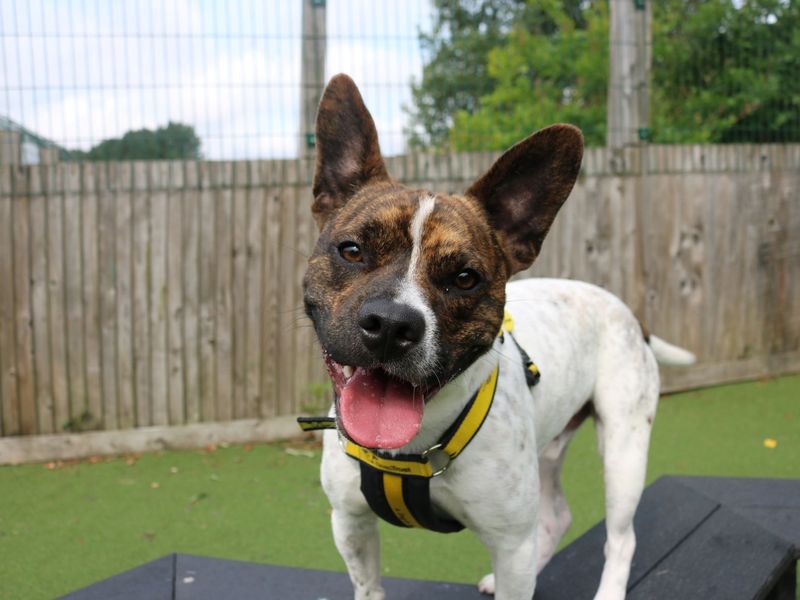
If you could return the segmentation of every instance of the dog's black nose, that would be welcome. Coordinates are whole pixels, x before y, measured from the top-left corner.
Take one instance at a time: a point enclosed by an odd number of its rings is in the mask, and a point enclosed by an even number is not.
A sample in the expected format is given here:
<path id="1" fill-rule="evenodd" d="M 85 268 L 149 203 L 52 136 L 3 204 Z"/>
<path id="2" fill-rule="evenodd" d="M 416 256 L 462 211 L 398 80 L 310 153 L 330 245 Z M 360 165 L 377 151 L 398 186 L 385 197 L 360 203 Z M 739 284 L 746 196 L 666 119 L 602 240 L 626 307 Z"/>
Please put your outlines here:
<path id="1" fill-rule="evenodd" d="M 399 303 L 388 299 L 372 299 L 365 301 L 358 313 L 358 323 L 363 343 L 379 360 L 384 361 L 399 358 L 423 339 L 425 331 L 425 324 L 424 315 L 418 310 L 406 304 Z"/>

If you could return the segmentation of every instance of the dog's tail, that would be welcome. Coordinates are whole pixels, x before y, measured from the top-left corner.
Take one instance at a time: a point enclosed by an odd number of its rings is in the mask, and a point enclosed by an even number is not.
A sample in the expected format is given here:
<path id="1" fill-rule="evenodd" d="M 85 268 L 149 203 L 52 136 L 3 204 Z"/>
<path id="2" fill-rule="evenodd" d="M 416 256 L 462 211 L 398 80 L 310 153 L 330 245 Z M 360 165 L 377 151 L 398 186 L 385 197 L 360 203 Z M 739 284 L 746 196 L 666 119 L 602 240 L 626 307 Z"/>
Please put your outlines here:
<path id="1" fill-rule="evenodd" d="M 696 363 L 696 356 L 689 351 L 671 344 L 656 336 L 650 334 L 649 339 L 649 344 L 657 360 L 660 364 L 672 366 L 687 366 Z"/>

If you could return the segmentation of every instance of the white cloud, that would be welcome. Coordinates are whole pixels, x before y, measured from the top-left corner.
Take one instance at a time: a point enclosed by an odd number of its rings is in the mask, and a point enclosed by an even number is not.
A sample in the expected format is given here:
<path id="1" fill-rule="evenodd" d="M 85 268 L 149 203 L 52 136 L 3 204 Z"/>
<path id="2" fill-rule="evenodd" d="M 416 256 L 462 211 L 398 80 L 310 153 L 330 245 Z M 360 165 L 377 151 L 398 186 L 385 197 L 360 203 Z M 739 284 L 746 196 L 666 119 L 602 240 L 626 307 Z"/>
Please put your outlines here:
<path id="1" fill-rule="evenodd" d="M 204 154 L 210 158 L 249 158 L 293 155 L 297 150 L 299 120 L 300 4 L 274 0 L 191 1 L 123 0 L 115 2 L 88 2 L 84 0 L 42 0 L 37 4 L 13 0 L 0 2 L 0 41 L 2 80 L 0 87 L 0 112 L 67 147 L 87 148 L 103 139 L 119 136 L 131 129 L 163 125 L 170 120 L 192 124 L 202 139 Z M 327 74 L 346 71 L 356 79 L 377 122 L 386 154 L 402 153 L 405 117 L 400 106 L 410 101 L 409 81 L 421 68 L 416 36 L 417 25 L 427 19 L 428 1 L 328 0 Z"/>

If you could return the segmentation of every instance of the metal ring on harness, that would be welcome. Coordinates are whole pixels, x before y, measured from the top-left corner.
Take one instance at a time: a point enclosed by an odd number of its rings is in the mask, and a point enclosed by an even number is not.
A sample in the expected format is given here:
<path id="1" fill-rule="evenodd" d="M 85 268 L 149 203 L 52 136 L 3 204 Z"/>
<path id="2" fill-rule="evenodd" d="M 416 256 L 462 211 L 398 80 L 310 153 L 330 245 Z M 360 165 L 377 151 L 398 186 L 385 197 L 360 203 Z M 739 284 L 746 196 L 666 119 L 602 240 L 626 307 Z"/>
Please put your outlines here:
<path id="1" fill-rule="evenodd" d="M 433 471 L 430 477 L 437 477 L 446 471 L 449 467 L 452 461 L 451 457 L 443 449 L 443 444 L 439 443 L 422 452 L 421 457 L 431 463 L 431 468 Z M 429 458 L 433 452 L 437 452 L 432 456 L 440 458 L 439 461 Z M 440 466 L 435 463 L 440 462 L 440 461 L 443 457 L 444 463 Z"/>

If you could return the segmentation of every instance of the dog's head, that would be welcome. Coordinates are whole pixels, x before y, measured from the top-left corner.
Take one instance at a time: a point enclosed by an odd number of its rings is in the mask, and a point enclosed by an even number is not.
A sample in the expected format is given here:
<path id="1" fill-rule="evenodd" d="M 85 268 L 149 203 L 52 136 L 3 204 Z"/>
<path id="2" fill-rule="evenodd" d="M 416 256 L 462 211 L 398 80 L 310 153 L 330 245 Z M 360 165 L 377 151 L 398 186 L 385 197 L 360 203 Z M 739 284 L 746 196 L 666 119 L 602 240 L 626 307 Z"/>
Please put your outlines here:
<path id="1" fill-rule="evenodd" d="M 579 170 L 583 148 L 581 132 L 570 125 L 557 125 L 541 130 L 512 147 L 461 196 L 409 188 L 389 178 L 381 156 L 375 125 L 352 79 L 340 74 L 329 82 L 319 105 L 316 128 L 317 155 L 312 210 L 321 233 L 304 278 L 305 309 L 314 324 L 337 395 L 337 416 L 347 435 L 361 445 L 376 448 L 396 448 L 406 444 L 418 431 L 425 402 L 439 389 L 491 348 L 502 322 L 506 282 L 511 275 L 530 266 L 540 252 L 545 235 L 572 188 Z"/>

